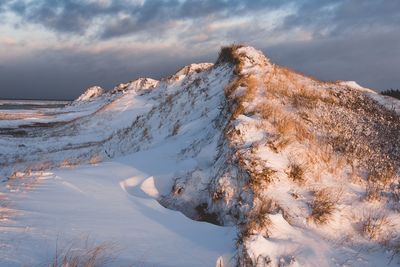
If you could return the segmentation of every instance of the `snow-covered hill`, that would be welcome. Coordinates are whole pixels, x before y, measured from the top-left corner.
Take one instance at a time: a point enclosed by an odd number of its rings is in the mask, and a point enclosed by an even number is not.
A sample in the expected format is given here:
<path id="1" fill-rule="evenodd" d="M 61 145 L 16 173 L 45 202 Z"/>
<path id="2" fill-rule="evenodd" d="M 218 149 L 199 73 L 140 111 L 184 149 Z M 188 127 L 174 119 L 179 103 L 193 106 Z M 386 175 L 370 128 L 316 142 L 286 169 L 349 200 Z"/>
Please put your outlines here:
<path id="1" fill-rule="evenodd" d="M 102 241 L 111 240 L 129 248 L 118 264 L 142 261 L 144 265 L 177 266 L 232 266 L 366 266 L 395 265 L 399 263 L 400 197 L 400 131 L 399 102 L 379 95 L 352 82 L 322 82 L 274 64 L 259 51 L 251 47 L 233 46 L 223 48 L 216 63 L 190 64 L 173 75 L 159 81 L 143 78 L 119 85 L 107 93 L 96 87 L 89 88 L 80 98 L 64 108 L 32 112 L 22 120 L 17 116 L 11 118 L 1 114 L 0 162 L 3 179 L 0 196 L 10 204 L 0 210 L 0 243 L 5 247 L 0 254 L 5 263 L 17 266 L 26 262 L 44 260 L 44 250 L 61 232 L 71 239 L 87 232 Z M 164 209 L 158 203 L 167 208 L 180 211 L 193 221 Z M 16 245 L 25 257 L 14 259 Z M 161 252 L 158 242 L 163 243 L 169 253 Z M 27 240 L 22 246 L 12 240 Z M 219 226 L 203 223 L 197 221 L 206 221 Z"/>

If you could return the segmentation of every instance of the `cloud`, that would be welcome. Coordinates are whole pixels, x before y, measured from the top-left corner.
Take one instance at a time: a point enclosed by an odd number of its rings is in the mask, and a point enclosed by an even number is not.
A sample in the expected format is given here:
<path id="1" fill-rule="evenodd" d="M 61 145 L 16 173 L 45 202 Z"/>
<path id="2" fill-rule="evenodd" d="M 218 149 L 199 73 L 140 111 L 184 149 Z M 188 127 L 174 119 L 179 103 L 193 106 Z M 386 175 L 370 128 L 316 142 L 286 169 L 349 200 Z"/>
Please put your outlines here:
<path id="1" fill-rule="evenodd" d="M 355 0 L 351 1 L 343 0 L 254 0 L 250 1 L 242 0 L 149 0 L 135 1 L 123 0 L 119 1 L 97 0 L 37 0 L 33 1 L 25 0 L 0 0 L 0 12 L 12 12 L 24 22 L 40 25 L 58 34 L 87 35 L 104 40 L 117 37 L 134 35 L 140 38 L 163 38 L 162 33 L 168 33 L 182 30 L 181 25 L 186 23 L 194 27 L 201 26 L 201 22 L 207 25 L 228 18 L 235 18 L 252 17 L 253 12 L 277 10 L 293 7 L 294 12 L 282 16 L 283 21 L 282 25 L 275 25 L 275 32 L 289 31 L 295 29 L 301 29 L 311 32 L 316 39 L 345 34 L 351 34 L 355 31 L 369 31 L 397 27 L 400 23 L 400 0 L 379 0 L 373 1 Z M 186 38 L 192 38 L 190 31 L 184 31 Z M 254 20 L 258 19 L 253 16 Z"/>
<path id="2" fill-rule="evenodd" d="M 7 10 L 16 14 L 25 22 L 38 24 L 57 33 L 65 33 L 81 35 L 87 33 L 89 28 L 97 28 L 99 38 L 106 39 L 131 34 L 148 32 L 150 35 L 156 31 L 167 30 L 166 25 L 169 26 L 175 21 L 195 19 L 206 17 L 216 19 L 227 17 L 240 17 L 245 15 L 252 11 L 263 9 L 275 9 L 284 5 L 288 1 L 270 0 L 256 0 L 252 1 L 238 0 L 146 0 L 141 2 L 133 1 L 92 1 L 64 0 L 60 1 L 48 0 L 39 0 L 35 1 L 21 0 L 11 0 L 6 6 Z"/>
<path id="3" fill-rule="evenodd" d="M 106 39 L 135 34 L 153 36 L 172 29 L 179 30 L 177 21 L 197 21 L 208 23 L 227 18 L 240 18 L 246 16 L 251 16 L 252 12 L 263 10 L 267 11 L 281 9 L 291 6 L 297 10 L 285 18 L 283 25 L 277 25 L 276 31 L 290 30 L 294 28 L 303 28 L 313 32 L 314 37 L 350 34 L 354 31 L 365 31 L 387 27 L 396 27 L 400 22 L 400 1 L 394 0 L 380 0 L 372 1 L 356 0 L 352 1 L 342 0 L 254 0 L 250 1 L 242 0 L 159 0 L 130 1 L 126 0 L 117 1 L 71 0 L 37 0 L 33 1 L 23 0 L 0 0 L 0 12 L 6 10 L 17 15 L 26 23 L 32 23 L 41 25 L 48 29 L 57 33 L 79 35 L 94 31 L 96 36 L 102 39 Z"/>
<path id="4" fill-rule="evenodd" d="M 191 46 L 190 42 L 182 46 L 177 43 L 167 44 L 163 43 L 143 45 L 139 43 L 129 44 L 96 46 L 89 48 L 62 47 L 55 49 L 38 50 L 22 56 L 1 60 L 0 73 L 0 97 L 20 98 L 74 99 L 86 88 L 93 85 L 99 85 L 105 88 L 111 88 L 119 83 L 124 82 L 140 77 L 162 78 L 170 75 L 184 65 L 195 62 L 212 62 L 216 60 L 219 47 L 212 38 L 206 41 L 205 45 Z M 274 62 L 288 66 L 321 79 L 330 80 L 355 80 L 365 86 L 380 90 L 399 87 L 400 81 L 397 71 L 400 64 L 400 56 L 398 50 L 400 46 L 400 29 L 373 35 L 361 33 L 352 38 L 335 38 L 315 40 L 287 42 L 283 44 L 265 46 L 261 40 L 249 43 L 263 50 Z"/>
<path id="5" fill-rule="evenodd" d="M 320 78 L 329 80 L 344 79 L 355 80 L 366 86 L 379 89 L 399 88 L 400 80 L 396 71 L 400 65 L 400 29 L 400 0 L 378 0 L 374 1 L 354 0 L 251 0 L 118 0 L 0 0 L 0 18 L 7 22 L 0 25 L 3 36 L 0 40 L 0 97 L 75 98 L 85 87 L 96 84 L 109 88 L 119 82 L 123 82 L 139 76 L 161 77 L 171 74 L 180 66 L 193 62 L 214 60 L 221 45 L 236 42 L 243 42 L 263 49 L 276 63 L 286 65 Z"/>

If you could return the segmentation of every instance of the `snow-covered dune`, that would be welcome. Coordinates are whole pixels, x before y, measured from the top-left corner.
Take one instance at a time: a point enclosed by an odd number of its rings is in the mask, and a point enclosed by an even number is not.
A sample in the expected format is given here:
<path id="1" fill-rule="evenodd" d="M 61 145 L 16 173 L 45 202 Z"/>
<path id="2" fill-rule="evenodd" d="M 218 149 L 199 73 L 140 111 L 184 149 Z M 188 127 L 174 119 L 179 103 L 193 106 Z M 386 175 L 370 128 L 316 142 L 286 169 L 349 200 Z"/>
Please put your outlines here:
<path id="1" fill-rule="evenodd" d="M 114 265 L 133 263 L 146 266 L 251 266 L 374 266 L 399 264 L 399 219 L 400 117 L 388 99 L 358 85 L 354 82 L 322 82 L 274 64 L 259 51 L 251 47 L 232 46 L 223 48 L 215 64 L 205 63 L 186 66 L 173 75 L 159 81 L 143 78 L 121 84 L 109 91 L 91 88 L 69 106 L 55 111 L 41 111 L 41 115 L 23 120 L 0 120 L 0 171 L 3 176 L 0 196 L 7 200 L 0 231 L 0 258 L 6 264 L 17 266 L 30 262 L 39 264 L 53 255 L 58 235 L 66 242 L 87 234 L 98 242 L 113 241 L 122 249 Z"/>
<path id="2" fill-rule="evenodd" d="M 209 71 L 211 64 L 199 64 L 194 67 L 185 68 L 173 76 L 160 82 L 143 78 L 119 85 L 111 91 L 87 98 L 92 89 L 63 110 L 63 114 L 40 120 L 40 124 L 31 125 L 17 121 L 16 127 L 0 139 L 3 148 L 0 155 L 3 175 L 12 177 L 3 181 L 3 191 L 15 216 L 2 222 L 1 239 L 4 246 L 0 253 L 0 265 L 15 266 L 33 263 L 39 265 L 51 260 L 57 246 L 68 246 L 69 242 L 79 243 L 79 239 L 88 237 L 96 243 L 107 242 L 115 243 L 118 256 L 112 266 L 130 265 L 149 266 L 214 266 L 217 262 L 224 262 L 227 266 L 233 264 L 235 229 L 191 220 L 179 212 L 166 209 L 157 202 L 160 196 L 168 194 L 173 184 L 174 174 L 206 164 L 211 165 L 215 148 L 205 152 L 197 158 L 186 157 L 183 153 L 193 142 L 216 143 L 213 122 L 220 114 L 219 108 L 223 100 L 223 90 L 232 75 L 230 66 L 222 66 Z M 20 130 L 27 131 L 22 136 L 13 134 Z M 21 247 L 15 240 L 25 240 Z"/>

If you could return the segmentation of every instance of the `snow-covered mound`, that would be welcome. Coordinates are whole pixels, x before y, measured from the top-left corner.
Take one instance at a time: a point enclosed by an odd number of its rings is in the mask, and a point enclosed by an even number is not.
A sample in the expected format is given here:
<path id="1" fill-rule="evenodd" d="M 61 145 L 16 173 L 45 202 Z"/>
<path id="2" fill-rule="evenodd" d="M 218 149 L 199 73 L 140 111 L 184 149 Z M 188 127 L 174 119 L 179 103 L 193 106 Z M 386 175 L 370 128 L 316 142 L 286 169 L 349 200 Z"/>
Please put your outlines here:
<path id="1" fill-rule="evenodd" d="M 149 78 L 139 78 L 137 79 L 127 83 L 124 83 L 120 84 L 113 89 L 112 92 L 112 93 L 121 92 L 129 90 L 147 90 L 156 87 L 159 82 L 159 81 Z"/>
<path id="2" fill-rule="evenodd" d="M 140 209 L 138 232 L 149 232 L 144 227 L 148 215 L 164 239 L 169 234 L 163 230 L 175 226 L 175 233 L 192 228 L 161 209 L 155 212 L 154 202 L 135 201 L 139 198 L 156 200 L 165 207 L 176 210 L 197 221 L 204 221 L 226 227 L 231 226 L 238 228 L 236 240 L 229 236 L 231 244 L 236 244 L 236 252 L 227 251 L 225 241 L 217 244 L 215 240 L 184 232 L 185 238 L 202 245 L 199 254 L 213 257 L 211 261 L 201 262 L 198 257 L 193 261 L 176 264 L 171 260 L 178 254 L 156 256 L 153 263 L 162 265 L 197 266 L 235 266 L 333 266 L 340 265 L 363 266 L 395 265 L 399 263 L 400 243 L 400 186 L 399 182 L 400 154 L 400 116 L 386 105 L 387 99 L 349 82 L 322 82 L 274 64 L 259 51 L 251 47 L 233 46 L 223 48 L 216 63 L 191 64 L 168 78 L 157 81 L 143 78 L 119 85 L 111 91 L 71 109 L 65 109 L 66 114 L 82 114 L 61 120 L 59 115 L 38 125 L 20 126 L 0 138 L 2 174 L 7 177 L 12 192 L 18 191 L 21 177 L 51 170 L 57 190 L 70 191 L 83 196 L 72 207 L 63 205 L 63 212 L 75 216 L 74 209 L 83 204 L 82 223 L 68 218 L 68 226 L 85 232 L 95 216 L 90 210 L 100 204 L 110 185 L 116 210 L 109 206 L 98 218 L 102 219 L 114 213 L 122 222 L 117 227 L 126 227 L 124 219 L 131 220 L 123 213 L 130 207 L 118 196 L 117 183 L 124 194 L 134 196 L 134 211 Z M 34 204 L 27 209 L 36 211 L 21 224 L 41 221 L 36 217 L 42 203 L 50 202 L 46 194 L 51 194 L 43 188 L 44 199 L 38 199 L 39 193 L 31 195 Z M 24 238 L 35 241 L 40 235 L 40 224 L 33 224 L 32 230 L 26 232 Z M 54 216 L 46 219 L 51 226 L 47 231 L 54 234 L 63 224 Z M 84 165 L 72 174 L 67 167 L 90 163 L 89 171 Z M 103 227 L 97 227 L 94 234 L 109 238 L 114 234 L 106 235 Z M 125 245 L 144 248 L 121 237 L 116 240 Z M 153 220 L 163 221 L 161 213 L 166 213 L 167 222 L 157 228 Z M 57 205 L 50 203 L 42 214 L 51 214 Z M 173 235 L 179 242 L 179 250 L 189 244 Z M 214 228 L 209 228 L 213 235 L 223 235 Z M 156 242 L 149 234 L 149 246 Z M 207 246 L 218 253 L 207 253 Z M 102 173 L 95 172 L 98 163 Z M 10 234 L 9 239 L 22 237 Z M 233 262 L 226 259 L 235 254 Z M 208 228 L 198 228 L 201 233 Z"/>
<path id="3" fill-rule="evenodd" d="M 75 102 L 88 101 L 98 97 L 104 94 L 105 92 L 106 91 L 102 88 L 98 86 L 94 86 L 90 87 L 82 94 L 75 100 Z"/>
<path id="4" fill-rule="evenodd" d="M 198 73 L 206 70 L 212 67 L 214 65 L 211 63 L 195 63 L 186 66 L 182 68 L 172 76 L 176 79 L 179 79 L 193 73 Z"/>

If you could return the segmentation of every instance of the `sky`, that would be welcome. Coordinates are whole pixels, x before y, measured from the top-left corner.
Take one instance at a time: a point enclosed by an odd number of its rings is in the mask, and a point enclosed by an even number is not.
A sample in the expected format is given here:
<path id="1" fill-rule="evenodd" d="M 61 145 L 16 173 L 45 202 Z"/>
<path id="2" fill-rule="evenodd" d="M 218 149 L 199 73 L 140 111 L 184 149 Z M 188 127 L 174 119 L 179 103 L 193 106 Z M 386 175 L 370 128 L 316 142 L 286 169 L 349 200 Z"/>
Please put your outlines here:
<path id="1" fill-rule="evenodd" d="M 172 74 L 184 65 L 197 62 L 215 62 L 220 46 L 236 43 L 244 43 L 260 49 L 275 63 L 286 66 L 323 80 L 353 80 L 364 86 L 378 91 L 400 87 L 400 0 L 173 0 L 0 0 L 0 98 L 25 99 L 52 99 L 67 100 L 76 98 L 89 86 L 98 85 L 109 90 L 118 84 L 140 77 L 150 77 L 158 79 Z"/>

